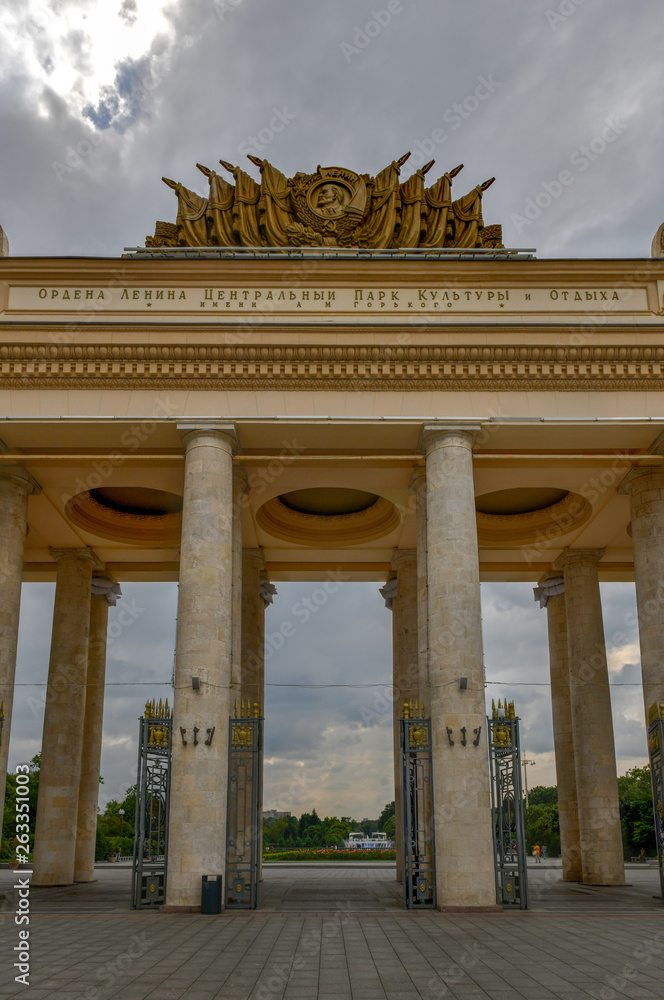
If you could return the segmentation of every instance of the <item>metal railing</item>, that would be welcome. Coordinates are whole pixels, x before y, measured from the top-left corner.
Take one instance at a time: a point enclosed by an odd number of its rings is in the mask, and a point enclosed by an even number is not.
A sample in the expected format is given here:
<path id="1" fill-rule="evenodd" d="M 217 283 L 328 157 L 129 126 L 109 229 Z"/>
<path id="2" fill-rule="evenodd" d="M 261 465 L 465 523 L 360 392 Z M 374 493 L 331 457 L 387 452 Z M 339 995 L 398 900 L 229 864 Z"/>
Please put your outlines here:
<path id="1" fill-rule="evenodd" d="M 358 260 L 362 259 L 377 260 L 468 260 L 523 260 L 534 259 L 536 252 L 535 248 L 473 248 L 463 249 L 456 247 L 444 248 L 382 249 L 378 250 L 355 247 L 322 248 L 318 247 L 227 247 L 205 246 L 195 247 L 180 246 L 176 247 L 123 247 L 123 258 L 166 259 L 309 259 L 329 260 L 342 259 Z"/>

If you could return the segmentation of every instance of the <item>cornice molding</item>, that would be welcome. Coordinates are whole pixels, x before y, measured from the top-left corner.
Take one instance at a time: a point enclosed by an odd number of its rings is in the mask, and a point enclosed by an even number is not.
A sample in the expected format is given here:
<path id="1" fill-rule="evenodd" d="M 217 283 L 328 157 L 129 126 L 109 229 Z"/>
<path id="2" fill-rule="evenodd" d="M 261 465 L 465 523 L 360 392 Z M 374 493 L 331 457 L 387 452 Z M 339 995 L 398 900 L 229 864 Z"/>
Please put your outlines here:
<path id="1" fill-rule="evenodd" d="M 411 391 L 513 390 L 520 391 L 661 391 L 664 387 L 664 347 L 600 346 L 570 347 L 520 346 L 516 345 L 379 347 L 375 346 L 243 346 L 97 345 L 46 345 L 13 343 L 0 346 L 0 388 L 114 389 L 289 390 L 302 391 L 322 388 L 334 390 Z"/>

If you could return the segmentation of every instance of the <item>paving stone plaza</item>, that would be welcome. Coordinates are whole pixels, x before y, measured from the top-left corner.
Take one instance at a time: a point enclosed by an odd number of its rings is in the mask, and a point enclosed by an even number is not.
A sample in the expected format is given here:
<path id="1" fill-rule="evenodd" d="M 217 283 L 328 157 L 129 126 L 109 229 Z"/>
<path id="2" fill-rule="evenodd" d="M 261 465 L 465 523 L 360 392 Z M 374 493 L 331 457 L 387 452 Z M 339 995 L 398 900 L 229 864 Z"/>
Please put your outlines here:
<path id="1" fill-rule="evenodd" d="M 531 910 L 486 915 L 403 912 L 393 867 L 337 866 L 333 868 L 266 866 L 262 892 L 265 904 L 259 911 L 212 916 L 131 911 L 128 906 L 130 871 L 107 866 L 96 869 L 97 882 L 70 888 L 33 891 L 32 968 L 30 989 L 16 984 L 7 963 L 2 970 L 0 997 L 28 996 L 32 1000 L 105 1000 L 114 996 L 126 1000 L 215 1000 L 434 1000 L 446 997 L 462 1000 L 561 1000 L 637 998 L 660 1000 L 664 993 L 664 924 L 656 870 L 628 865 L 626 886 L 594 889 L 564 884 L 559 861 L 530 870 Z M 3 952 L 7 956 L 17 934 L 10 909 L 13 873 L 0 872 L 0 892 L 5 891 L 0 929 Z"/>

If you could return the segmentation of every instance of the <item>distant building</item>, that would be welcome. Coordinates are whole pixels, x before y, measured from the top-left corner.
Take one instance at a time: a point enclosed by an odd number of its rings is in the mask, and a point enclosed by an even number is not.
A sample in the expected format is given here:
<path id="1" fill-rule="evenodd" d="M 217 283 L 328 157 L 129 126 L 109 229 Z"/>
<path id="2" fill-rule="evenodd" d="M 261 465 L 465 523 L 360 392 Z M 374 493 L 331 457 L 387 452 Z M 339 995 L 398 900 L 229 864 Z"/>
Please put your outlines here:
<path id="1" fill-rule="evenodd" d="M 276 820 L 284 818 L 291 818 L 291 811 L 280 811 L 273 809 L 271 810 L 264 810 L 262 815 L 264 821 L 269 820 Z"/>
<path id="2" fill-rule="evenodd" d="M 370 835 L 360 831 L 350 832 L 348 839 L 342 842 L 344 847 L 351 849 L 373 850 L 371 849 L 382 850 L 389 849 L 394 847 L 394 842 L 388 839 L 385 832 L 375 832 Z"/>

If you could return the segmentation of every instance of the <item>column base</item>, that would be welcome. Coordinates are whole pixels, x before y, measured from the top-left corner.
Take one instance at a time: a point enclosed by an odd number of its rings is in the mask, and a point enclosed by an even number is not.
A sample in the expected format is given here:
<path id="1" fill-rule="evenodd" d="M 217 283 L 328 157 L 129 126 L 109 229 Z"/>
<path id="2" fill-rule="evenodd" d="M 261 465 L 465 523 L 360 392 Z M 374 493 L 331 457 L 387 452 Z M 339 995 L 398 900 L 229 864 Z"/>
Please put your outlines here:
<path id="1" fill-rule="evenodd" d="M 436 907 L 440 912 L 447 913 L 464 913 L 475 914 L 479 913 L 496 914 L 503 914 L 503 907 L 497 904 L 491 905 L 462 906 L 446 905 L 443 904 Z"/>
<path id="2" fill-rule="evenodd" d="M 614 881 L 609 879 L 600 880 L 588 879 L 589 880 L 584 879 L 582 883 L 583 885 L 593 887 L 624 887 L 629 885 L 624 878 L 623 879 Z"/>
<path id="3" fill-rule="evenodd" d="M 55 888 L 70 887 L 76 884 L 72 881 L 62 882 L 44 882 L 35 880 L 34 875 L 31 881 L 31 888 L 47 888 L 45 889 Z"/>
<path id="4" fill-rule="evenodd" d="M 159 907 L 159 912 L 170 913 L 201 913 L 201 905 L 186 905 L 164 904 Z"/>

